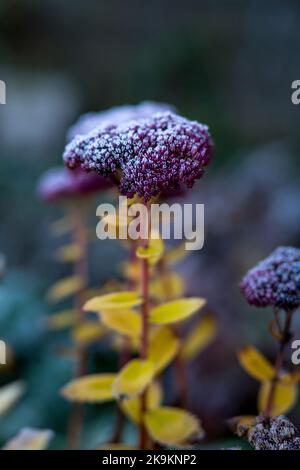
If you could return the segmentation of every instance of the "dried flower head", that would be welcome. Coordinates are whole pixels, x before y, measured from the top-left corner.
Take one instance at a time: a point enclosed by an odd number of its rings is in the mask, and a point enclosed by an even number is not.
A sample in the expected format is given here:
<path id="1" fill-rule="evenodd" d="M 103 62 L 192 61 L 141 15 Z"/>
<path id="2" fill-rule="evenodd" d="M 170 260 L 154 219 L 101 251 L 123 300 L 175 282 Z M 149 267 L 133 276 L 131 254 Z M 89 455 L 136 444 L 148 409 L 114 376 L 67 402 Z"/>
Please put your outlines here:
<path id="1" fill-rule="evenodd" d="M 82 196 L 88 195 L 95 192 L 107 189 L 112 186 L 112 182 L 108 179 L 94 173 L 86 173 L 80 170 L 71 171 L 63 167 L 56 167 L 45 172 L 41 177 L 38 183 L 37 192 L 41 199 L 47 202 L 54 202 L 61 199 Z"/>
<path id="2" fill-rule="evenodd" d="M 271 306 L 285 309 L 286 310 L 297 308 L 300 304 L 300 250 L 292 247 L 279 247 L 269 256 L 248 272 L 243 279 L 240 286 L 248 303 L 261 307 Z"/>
<path id="3" fill-rule="evenodd" d="M 272 418 L 266 422 L 265 418 L 260 416 L 256 418 L 256 423 L 248 432 L 248 440 L 249 442 L 255 450 L 300 450 L 300 440 L 298 431 L 292 423 L 284 416 L 280 416 Z"/>
<path id="4" fill-rule="evenodd" d="M 77 135 L 85 135 L 89 133 L 93 130 L 99 127 L 108 127 L 112 125 L 116 125 L 137 119 L 150 117 L 158 112 L 175 111 L 174 107 L 168 104 L 147 101 L 134 105 L 125 105 L 114 107 L 104 111 L 84 114 L 77 121 L 69 130 L 67 136 L 68 141 L 72 140 Z"/>
<path id="5" fill-rule="evenodd" d="M 97 129 L 85 136 L 77 136 L 66 148 L 64 155 L 64 160 L 67 166 L 72 169 L 79 167 L 86 171 L 95 171 L 104 176 L 114 175 L 120 177 L 119 186 L 121 194 L 132 197 L 136 194 L 148 201 L 153 196 L 158 195 L 162 190 L 177 189 L 182 185 L 192 187 L 195 181 L 203 176 L 204 170 L 211 158 L 213 147 L 208 127 L 195 121 L 191 121 L 169 112 L 156 114 L 149 118 L 141 119 L 110 127 Z"/>

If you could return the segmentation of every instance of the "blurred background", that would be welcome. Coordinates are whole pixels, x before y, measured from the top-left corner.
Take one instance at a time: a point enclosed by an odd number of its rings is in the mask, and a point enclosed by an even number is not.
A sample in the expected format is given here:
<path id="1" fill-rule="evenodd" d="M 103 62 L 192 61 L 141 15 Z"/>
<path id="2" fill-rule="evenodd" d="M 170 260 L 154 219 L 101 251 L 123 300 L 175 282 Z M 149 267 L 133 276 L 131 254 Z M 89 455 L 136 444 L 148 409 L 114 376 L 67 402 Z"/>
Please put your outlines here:
<path id="1" fill-rule="evenodd" d="M 238 283 L 245 271 L 279 245 L 300 245 L 299 131 L 300 108 L 291 103 L 291 82 L 300 78 L 299 48 L 300 44 L 300 3 L 294 0 L 263 2 L 256 0 L 237 1 L 195 0 L 161 2 L 78 0 L 2 0 L 0 4 L 0 78 L 7 84 L 7 104 L 0 107 L 0 251 L 6 258 L 6 272 L 0 286 L 0 338 L 6 340 L 13 352 L 13 364 L 0 370 L 0 385 L 21 378 L 27 383 L 27 393 L 8 415 L 0 418 L 0 445 L 24 426 L 50 428 L 56 432 L 51 448 L 63 448 L 69 405 L 56 393 L 71 377 L 71 362 L 67 355 L 57 355 L 58 338 L 45 329 L 45 318 L 54 308 L 45 301 L 45 293 L 53 282 L 69 272 L 69 267 L 54 262 L 53 253 L 56 242 L 49 232 L 49 224 L 61 214 L 59 206 L 47 207 L 36 197 L 36 182 L 42 171 L 60 163 L 68 128 L 83 112 L 100 110 L 122 104 L 134 104 L 144 100 L 162 101 L 175 105 L 181 114 L 209 124 L 216 146 L 215 158 L 206 175 L 188 196 L 189 200 L 206 204 L 206 239 L 204 249 L 184 261 L 178 268 L 185 277 L 189 293 L 207 297 L 209 306 L 219 320 L 219 339 L 190 365 L 190 406 L 202 419 L 207 432 L 206 446 L 220 447 L 231 438 L 224 421 L 231 416 L 256 413 L 257 384 L 240 369 L 235 354 L 239 347 L 250 342 L 260 348 L 272 359 L 275 351 L 274 340 L 268 338 L 267 326 L 271 313 L 248 307 L 239 292 Z M 100 286 L 109 279 L 120 277 L 119 264 L 125 252 L 114 244 L 97 242 L 93 248 L 92 279 L 94 286 Z M 104 440 L 111 431 L 114 407 L 89 407 L 84 445 L 89 449 Z M 102 370 L 110 370 L 116 360 L 104 348 L 98 347 L 94 367 L 101 363 Z M 293 420 L 300 425 L 300 405 L 292 411 Z M 128 437 L 133 436 L 134 430 L 128 426 Z M 65 338 L 63 332 L 59 340 L 64 344 Z M 299 317 L 295 324 L 300 333 Z"/>

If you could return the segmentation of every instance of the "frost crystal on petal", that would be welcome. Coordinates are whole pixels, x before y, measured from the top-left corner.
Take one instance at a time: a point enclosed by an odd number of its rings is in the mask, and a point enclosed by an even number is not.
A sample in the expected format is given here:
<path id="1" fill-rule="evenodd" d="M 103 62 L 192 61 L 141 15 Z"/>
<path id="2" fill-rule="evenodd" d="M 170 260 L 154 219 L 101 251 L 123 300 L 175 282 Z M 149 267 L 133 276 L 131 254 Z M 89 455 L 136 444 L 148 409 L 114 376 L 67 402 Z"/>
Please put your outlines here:
<path id="1" fill-rule="evenodd" d="M 67 166 L 72 169 L 79 167 L 86 171 L 95 171 L 104 176 L 108 176 L 114 174 L 120 177 L 119 187 L 121 194 L 131 197 L 136 194 L 147 200 L 165 190 L 175 190 L 184 185 L 191 188 L 196 180 L 202 177 L 212 155 L 213 146 L 208 127 L 195 121 L 191 121 L 170 112 L 156 114 L 148 118 L 135 120 L 121 124 L 107 127 L 100 127 L 85 136 L 76 136 L 71 143 L 67 145 L 63 158 Z"/>
<path id="2" fill-rule="evenodd" d="M 300 304 L 300 250 L 292 247 L 279 247 L 269 256 L 248 272 L 243 279 L 240 285 L 242 291 L 248 303 L 261 307 L 271 306 L 286 309 L 286 310 L 297 308 Z"/>
<path id="3" fill-rule="evenodd" d="M 145 101 L 135 105 L 125 105 L 113 107 L 107 110 L 83 114 L 68 131 L 67 136 L 68 141 L 72 140 L 77 135 L 85 135 L 99 127 L 108 127 L 112 125 L 118 125 L 134 119 L 145 118 L 150 117 L 158 112 L 175 111 L 174 107 L 168 104 L 149 101 Z"/>

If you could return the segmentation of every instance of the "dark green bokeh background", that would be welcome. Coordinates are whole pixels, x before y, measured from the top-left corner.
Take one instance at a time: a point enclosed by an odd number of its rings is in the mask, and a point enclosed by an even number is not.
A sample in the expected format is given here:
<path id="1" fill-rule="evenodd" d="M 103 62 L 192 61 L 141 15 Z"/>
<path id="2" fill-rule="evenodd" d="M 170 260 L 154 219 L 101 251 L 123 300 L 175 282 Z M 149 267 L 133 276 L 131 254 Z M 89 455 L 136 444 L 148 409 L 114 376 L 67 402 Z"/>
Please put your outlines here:
<path id="1" fill-rule="evenodd" d="M 70 373 L 70 362 L 66 359 L 57 359 L 53 353 L 56 340 L 44 331 L 43 317 L 51 309 L 44 301 L 45 289 L 56 279 L 68 271 L 55 265 L 51 256 L 54 245 L 49 236 L 47 226 L 60 211 L 56 208 L 47 208 L 38 201 L 35 194 L 36 181 L 42 171 L 60 162 L 67 128 L 82 112 L 98 110 L 125 103 L 136 103 L 145 99 L 173 103 L 183 115 L 209 123 L 216 145 L 215 160 L 211 167 L 207 187 L 216 173 L 221 180 L 238 167 L 248 152 L 279 140 L 289 157 L 289 170 L 283 182 L 289 187 L 289 174 L 295 179 L 299 173 L 299 122 L 300 108 L 291 104 L 291 82 L 300 78 L 299 50 L 300 46 L 300 3 L 295 1 L 226 0 L 147 1 L 51 0 L 2 0 L 0 6 L 0 79 L 7 83 L 7 104 L 0 107 L 0 250 L 7 258 L 7 275 L 0 289 L 0 338 L 6 339 L 15 350 L 16 362 L 13 369 L 0 375 L 1 384 L 22 376 L 28 385 L 28 392 L 20 404 L 5 418 L 0 420 L 0 444 L 25 425 L 52 428 L 57 432 L 53 447 L 62 447 L 68 405 L 56 395 L 58 388 L 67 381 Z M 216 387 L 229 398 L 206 417 L 212 438 L 222 438 L 225 432 L 223 425 L 215 425 L 216 416 L 230 415 L 233 399 L 237 404 L 233 411 L 255 412 L 255 383 L 237 395 L 232 391 L 243 374 L 235 370 L 229 392 L 226 376 L 212 379 L 209 356 L 206 368 L 200 365 L 200 371 L 209 376 L 205 385 Z M 262 235 L 260 222 L 242 253 L 235 272 L 230 264 L 237 261 L 226 257 L 227 271 L 234 271 L 232 278 L 236 281 L 250 261 L 257 261 L 257 255 L 269 254 L 265 246 L 260 250 Z M 123 253 L 110 244 L 103 250 L 99 249 L 99 263 L 94 262 L 95 278 L 99 284 L 117 273 L 116 263 Z M 111 424 L 111 408 L 101 412 L 94 408 L 90 412 L 86 446 L 91 447 L 108 434 L 107 430 Z M 208 259 L 221 266 L 225 264 L 226 242 L 224 235 L 220 239 L 208 238 Z M 277 234 L 276 243 L 299 243 L 299 230 L 290 234 L 289 226 L 280 232 L 272 223 L 268 230 Z M 241 300 L 234 285 L 235 298 L 222 317 L 224 323 L 232 322 L 240 308 Z M 264 335 L 265 319 L 248 328 L 251 340 Z M 100 350 L 98 359 L 108 371 L 113 365 L 114 359 Z M 247 229 L 238 225 L 231 228 L 228 238 L 243 237 Z M 222 288 L 212 276 L 209 292 L 215 291 L 216 298 Z M 300 206 L 297 191 L 288 206 Z M 228 203 L 240 197 L 240 184 Z M 234 344 L 227 360 L 234 361 Z M 242 331 L 246 334 L 249 313 Z M 230 181 L 226 186 L 234 189 L 234 181 Z M 218 361 L 218 351 L 211 357 Z M 237 322 L 236 336 L 240 335 Z M 245 172 L 235 180 L 245 177 Z M 268 173 L 273 171 L 271 162 Z"/>

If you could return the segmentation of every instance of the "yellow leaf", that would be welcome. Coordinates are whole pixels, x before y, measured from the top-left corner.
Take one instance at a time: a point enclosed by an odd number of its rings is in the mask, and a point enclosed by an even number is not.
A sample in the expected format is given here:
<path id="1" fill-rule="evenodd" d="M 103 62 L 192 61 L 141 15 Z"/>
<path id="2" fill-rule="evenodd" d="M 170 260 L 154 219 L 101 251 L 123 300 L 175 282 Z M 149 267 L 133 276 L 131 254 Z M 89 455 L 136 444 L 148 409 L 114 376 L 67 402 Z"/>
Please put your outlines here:
<path id="1" fill-rule="evenodd" d="M 65 234 L 70 231 L 71 231 L 71 227 L 69 219 L 66 217 L 64 217 L 57 220 L 51 224 L 50 229 L 53 235 L 56 236 L 60 236 Z"/>
<path id="2" fill-rule="evenodd" d="M 145 425 L 151 437 L 158 442 L 165 445 L 177 445 L 186 443 L 190 438 L 198 436 L 203 433 L 199 421 L 189 413 L 179 408 L 167 407 L 161 407 L 154 410 L 146 412 L 145 417 Z"/>
<path id="3" fill-rule="evenodd" d="M 287 413 L 293 406 L 297 398 L 297 386 L 294 384 L 289 384 L 281 380 L 276 383 L 275 391 L 273 397 L 271 409 L 270 414 L 272 416 L 278 416 Z M 271 382 L 266 382 L 261 385 L 258 397 L 258 406 L 259 412 L 263 412 L 265 410 L 270 391 Z"/>
<path id="4" fill-rule="evenodd" d="M 104 373 L 102 374 L 94 374 L 81 377 L 72 381 L 65 386 L 61 391 L 63 396 L 70 401 L 84 402 L 95 403 L 100 403 L 112 400 L 114 399 L 112 391 L 112 386 L 114 381 L 116 377 L 116 374 L 110 373 Z"/>
<path id="5" fill-rule="evenodd" d="M 120 399 L 123 399 L 127 397 L 132 397 L 137 395 L 143 392 L 145 388 L 149 385 L 152 380 L 154 372 L 153 365 L 151 361 L 138 359 L 133 359 L 120 371 L 115 380 L 113 386 L 114 395 Z"/>
<path id="6" fill-rule="evenodd" d="M 150 290 L 151 295 L 155 298 L 161 301 L 166 300 L 170 300 L 181 297 L 183 295 L 185 287 L 184 282 L 181 276 L 176 273 L 170 273 L 165 274 L 156 279 L 151 283 Z"/>
<path id="7" fill-rule="evenodd" d="M 101 311 L 100 317 L 104 325 L 120 334 L 134 338 L 140 337 L 141 327 L 141 320 L 140 315 L 133 311 L 129 310 L 117 310 L 115 311 Z"/>
<path id="8" fill-rule="evenodd" d="M 55 331 L 64 329 L 74 325 L 76 317 L 76 312 L 73 310 L 65 310 L 51 315 L 47 318 L 48 326 L 50 330 L 54 330 Z"/>
<path id="9" fill-rule="evenodd" d="M 128 416 L 133 422 L 138 423 L 140 422 L 141 414 L 141 402 L 140 397 L 136 397 L 129 399 L 125 399 L 120 402 L 120 406 L 124 414 Z M 147 388 L 146 395 L 146 401 L 147 411 L 153 410 L 159 407 L 161 403 L 162 399 L 162 389 L 158 383 L 154 382 Z"/>
<path id="10" fill-rule="evenodd" d="M 2 416 L 8 412 L 19 400 L 25 392 L 25 386 L 24 382 L 20 381 L 16 381 L 3 386 L 0 389 L 0 416 Z"/>
<path id="11" fill-rule="evenodd" d="M 9 440 L 3 448 L 5 450 L 44 450 L 48 445 L 53 436 L 53 432 L 49 430 L 42 430 L 29 428 L 25 428 L 18 432 L 16 436 Z"/>
<path id="12" fill-rule="evenodd" d="M 250 346 L 246 346 L 238 352 L 238 359 L 240 364 L 249 375 L 255 379 L 261 382 L 267 381 L 272 379 L 275 373 L 274 367 L 272 365 L 258 350 Z"/>
<path id="13" fill-rule="evenodd" d="M 155 374 L 160 373 L 163 369 L 167 367 L 177 354 L 179 350 L 180 344 L 179 340 L 174 333 L 171 328 L 165 326 L 157 328 L 152 335 L 149 346 L 148 358 L 153 364 Z"/>
<path id="14" fill-rule="evenodd" d="M 217 325 L 215 319 L 212 315 L 208 314 L 203 316 L 199 323 L 193 326 L 191 332 L 185 337 L 181 352 L 181 356 L 186 360 L 191 360 L 198 354 L 203 350 L 215 339 L 217 332 Z"/>
<path id="15" fill-rule="evenodd" d="M 148 244 L 148 246 L 146 247 L 139 246 L 136 251 L 136 254 L 137 258 L 141 259 L 145 259 L 149 261 L 151 265 L 152 264 L 156 263 L 162 257 L 164 250 L 164 244 L 161 238 L 155 238 L 155 235 L 153 235 L 153 238 L 149 239 Z"/>
<path id="16" fill-rule="evenodd" d="M 142 303 L 142 299 L 139 298 L 138 293 L 131 291 L 120 291 L 122 292 L 117 292 L 103 295 L 98 297 L 94 297 L 86 302 L 83 307 L 85 311 L 92 311 L 96 312 L 118 310 L 129 309 Z"/>
<path id="17" fill-rule="evenodd" d="M 186 319 L 192 315 L 205 305 L 206 300 L 202 298 L 183 298 L 177 300 L 171 301 L 154 308 L 150 312 L 150 322 L 157 324 L 168 324 L 177 322 Z"/>
<path id="18" fill-rule="evenodd" d="M 49 290 L 47 296 L 50 301 L 55 302 L 59 301 L 67 297 L 72 295 L 81 290 L 84 286 L 83 280 L 78 276 L 72 276 L 62 279 L 54 284 Z"/>
<path id="19" fill-rule="evenodd" d="M 80 325 L 73 330 L 72 335 L 74 341 L 78 344 L 83 345 L 87 345 L 92 343 L 98 340 L 104 336 L 105 332 L 103 326 L 98 323 L 89 321 L 91 322 L 86 322 Z"/>
<path id="20" fill-rule="evenodd" d="M 58 260 L 64 262 L 73 262 L 77 260 L 81 257 L 82 253 L 79 245 L 75 243 L 58 248 L 55 254 L 55 255 Z"/>

